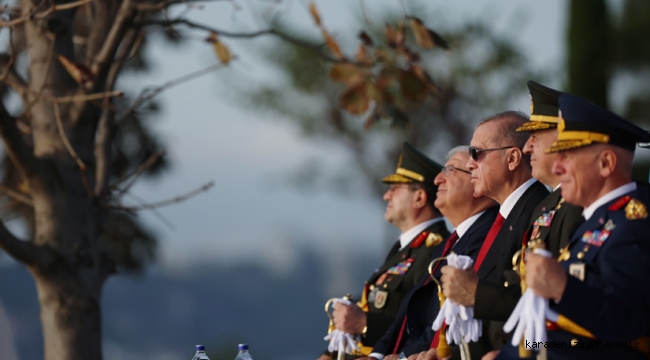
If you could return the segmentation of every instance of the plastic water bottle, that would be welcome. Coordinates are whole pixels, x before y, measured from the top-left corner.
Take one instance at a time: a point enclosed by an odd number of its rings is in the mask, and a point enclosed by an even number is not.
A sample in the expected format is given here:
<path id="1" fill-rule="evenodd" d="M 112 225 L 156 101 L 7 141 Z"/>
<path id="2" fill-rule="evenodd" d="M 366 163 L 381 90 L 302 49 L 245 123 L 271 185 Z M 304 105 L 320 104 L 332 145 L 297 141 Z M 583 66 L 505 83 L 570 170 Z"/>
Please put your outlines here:
<path id="1" fill-rule="evenodd" d="M 196 348 L 196 352 L 192 360 L 209 360 L 209 359 L 205 352 L 205 346 L 203 345 L 196 345 L 195 348 Z"/>
<path id="2" fill-rule="evenodd" d="M 239 344 L 238 347 L 239 352 L 235 360 L 253 360 L 253 359 L 249 353 L 247 344 Z"/>

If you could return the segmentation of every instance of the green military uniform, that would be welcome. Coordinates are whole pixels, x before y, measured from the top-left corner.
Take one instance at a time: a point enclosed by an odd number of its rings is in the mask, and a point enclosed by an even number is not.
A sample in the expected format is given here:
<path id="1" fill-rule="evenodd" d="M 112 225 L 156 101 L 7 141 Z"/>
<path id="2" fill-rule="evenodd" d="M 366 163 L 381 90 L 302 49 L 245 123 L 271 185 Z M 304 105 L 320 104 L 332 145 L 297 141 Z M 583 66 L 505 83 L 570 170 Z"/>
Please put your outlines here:
<path id="1" fill-rule="evenodd" d="M 365 357 L 369 354 L 376 341 L 383 335 L 393 322 L 400 304 L 406 295 L 427 273 L 428 266 L 434 251 L 449 235 L 444 219 L 441 217 L 415 235 L 408 245 L 401 249 L 399 239 L 388 254 L 384 263 L 376 269 L 366 282 L 358 305 L 367 313 L 367 326 L 362 337 L 361 352 Z M 434 162 L 405 141 L 395 173 L 383 178 L 382 182 L 389 184 L 399 183 L 408 184 L 426 184 L 433 192 L 429 196 L 435 196 L 436 188 L 433 184 L 434 179 L 444 166 Z M 359 356 L 345 356 L 351 359 Z"/>

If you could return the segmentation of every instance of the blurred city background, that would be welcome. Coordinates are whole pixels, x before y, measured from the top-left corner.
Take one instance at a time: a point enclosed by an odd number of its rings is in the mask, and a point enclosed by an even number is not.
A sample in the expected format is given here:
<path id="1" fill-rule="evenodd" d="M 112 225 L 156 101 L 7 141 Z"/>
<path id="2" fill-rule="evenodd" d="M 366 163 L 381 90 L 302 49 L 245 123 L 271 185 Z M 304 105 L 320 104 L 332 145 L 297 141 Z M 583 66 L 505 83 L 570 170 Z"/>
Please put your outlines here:
<path id="1" fill-rule="evenodd" d="M 398 232 L 384 222 L 380 178 L 395 167 L 397 150 L 402 140 L 410 140 L 439 162 L 451 146 L 468 142 L 472 127 L 484 116 L 507 109 L 528 111 L 527 78 L 568 91 L 570 24 L 580 18 L 591 19 L 570 0 L 523 1 L 501 0 L 414 1 L 404 0 L 315 0 L 323 22 L 347 53 L 355 53 L 358 31 L 381 32 L 385 22 L 396 22 L 405 15 L 415 15 L 450 41 L 450 51 L 423 51 L 423 63 L 441 84 L 454 84 L 453 99 L 443 112 L 433 100 L 412 106 L 408 113 L 413 125 L 403 128 L 388 120 L 379 120 L 366 131 L 363 118 L 338 114 L 337 97 L 345 88 L 327 79 L 327 63 L 271 35 L 250 39 L 222 38 L 237 59 L 222 69 L 168 89 L 154 99 L 156 112 L 146 122 L 166 152 L 168 166 L 159 174 L 142 180 L 130 190 L 132 203 L 152 202 L 182 194 L 212 180 L 216 186 L 199 196 L 171 206 L 140 212 L 138 217 L 157 240 L 156 258 L 136 274 L 119 274 L 109 279 L 103 291 L 103 343 L 105 360 L 155 360 L 191 359 L 195 344 L 205 344 L 212 360 L 235 358 L 237 343 L 248 343 L 255 360 L 314 360 L 326 346 L 327 319 L 322 308 L 328 298 L 360 293 L 364 281 L 380 262 Z M 210 1 L 188 11 L 188 19 L 219 28 L 245 32 L 258 31 L 270 12 L 276 15 L 284 31 L 314 44 L 323 41 L 310 16 L 307 1 Z M 129 72 L 116 86 L 133 97 L 147 86 L 157 86 L 217 62 L 212 48 L 200 36 L 185 32 L 174 42 L 161 34 L 148 39 L 145 53 L 149 64 L 146 72 Z M 20 359 L 43 359 L 38 301 L 33 279 L 24 267 L 0 253 L 0 300 L 11 330 L 11 339 Z M 616 58 L 608 66 L 607 98 L 599 100 L 636 121 L 647 120 L 648 76 L 648 46 L 635 52 L 640 56 L 627 63 Z M 610 26 L 621 32 L 618 42 L 602 38 L 602 52 L 616 54 L 639 29 L 619 29 L 617 25 L 650 15 L 644 1 L 605 1 Z M 446 117 L 447 127 L 421 125 L 432 112 Z M 636 177 L 647 179 L 646 154 L 642 154 Z M 8 226 L 18 234 L 24 233 L 20 220 L 6 220 Z M 346 122 L 346 131 L 336 131 L 335 118 Z M 173 11 L 187 11 L 181 5 Z"/>

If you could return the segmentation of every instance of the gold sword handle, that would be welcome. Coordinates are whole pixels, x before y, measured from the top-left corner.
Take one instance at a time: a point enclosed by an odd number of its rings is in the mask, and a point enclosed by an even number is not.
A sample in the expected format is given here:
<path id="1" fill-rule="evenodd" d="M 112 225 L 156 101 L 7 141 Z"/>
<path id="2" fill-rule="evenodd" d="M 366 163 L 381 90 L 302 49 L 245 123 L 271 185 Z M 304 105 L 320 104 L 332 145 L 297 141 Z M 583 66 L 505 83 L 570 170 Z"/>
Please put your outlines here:
<path id="1" fill-rule="evenodd" d="M 442 358 L 451 356 L 451 349 L 447 341 L 446 336 L 445 326 L 444 322 L 440 330 L 439 342 L 436 351 L 438 357 Z M 433 273 L 433 268 L 436 263 L 448 259 L 445 257 L 441 257 L 435 259 L 431 261 L 428 268 L 428 272 L 432 280 L 436 283 L 438 290 L 438 296 L 441 310 L 446 299 L 443 292 L 441 283 L 436 279 Z"/>

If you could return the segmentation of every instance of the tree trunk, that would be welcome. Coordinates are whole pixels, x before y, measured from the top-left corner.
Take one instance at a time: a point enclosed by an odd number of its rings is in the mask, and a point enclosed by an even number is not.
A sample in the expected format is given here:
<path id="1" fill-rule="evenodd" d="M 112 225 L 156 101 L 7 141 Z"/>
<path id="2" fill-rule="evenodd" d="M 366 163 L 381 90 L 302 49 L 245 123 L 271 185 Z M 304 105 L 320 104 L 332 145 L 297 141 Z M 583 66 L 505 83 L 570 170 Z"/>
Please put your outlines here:
<path id="1" fill-rule="evenodd" d="M 586 98 L 598 105 L 607 108 L 608 104 L 609 64 L 608 58 L 609 46 L 608 41 L 610 27 L 605 0 L 571 0 L 567 48 L 568 54 L 568 64 L 569 92 Z"/>

